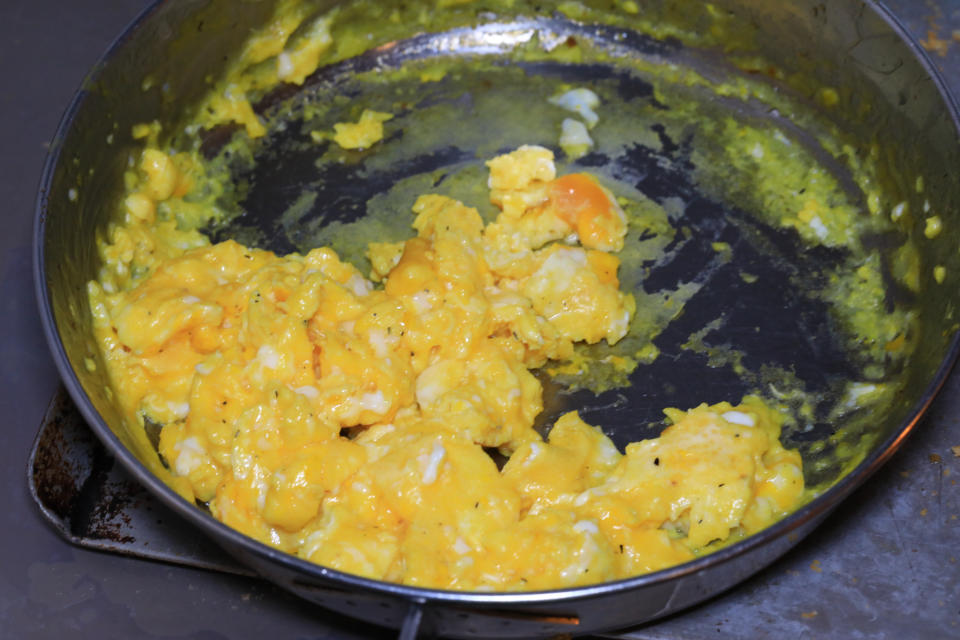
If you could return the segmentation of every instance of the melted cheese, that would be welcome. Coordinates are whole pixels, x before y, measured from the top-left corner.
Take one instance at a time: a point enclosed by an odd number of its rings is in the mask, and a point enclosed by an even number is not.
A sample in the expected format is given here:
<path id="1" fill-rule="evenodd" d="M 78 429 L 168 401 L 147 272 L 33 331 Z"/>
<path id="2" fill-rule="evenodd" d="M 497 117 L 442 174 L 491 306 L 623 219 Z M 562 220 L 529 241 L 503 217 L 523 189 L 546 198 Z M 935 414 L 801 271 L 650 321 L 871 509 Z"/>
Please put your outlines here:
<path id="1" fill-rule="evenodd" d="M 176 161 L 153 149 L 144 153 L 140 181 L 124 201 L 130 213 L 100 247 L 105 267 L 90 292 L 96 330 L 117 398 L 131 424 L 148 420 L 163 425 L 158 449 L 188 498 L 208 502 L 214 517 L 254 538 L 331 568 L 406 584 L 459 589 L 551 589 L 617 579 L 683 562 L 720 541 L 762 528 L 797 506 L 803 486 L 799 455 L 781 448 L 778 415 L 758 401 L 669 412 L 674 423 L 657 439 L 631 444 L 622 455 L 602 432 L 571 413 L 559 419 L 545 442 L 531 427 L 542 406 L 542 388 L 529 369 L 572 355 L 574 342 L 618 342 L 627 332 L 635 301 L 619 289 L 617 251 L 626 233 L 626 218 L 608 191 L 587 174 L 557 177 L 551 152 L 538 147 L 525 147 L 489 162 L 491 198 L 502 214 L 486 227 L 475 209 L 440 195 L 423 195 L 413 204 L 415 236 L 403 243 L 371 244 L 371 281 L 327 248 L 283 257 L 228 241 L 214 244 L 155 219 L 156 204 L 184 190 Z M 496 448 L 510 459 L 501 471 L 484 448 Z"/>

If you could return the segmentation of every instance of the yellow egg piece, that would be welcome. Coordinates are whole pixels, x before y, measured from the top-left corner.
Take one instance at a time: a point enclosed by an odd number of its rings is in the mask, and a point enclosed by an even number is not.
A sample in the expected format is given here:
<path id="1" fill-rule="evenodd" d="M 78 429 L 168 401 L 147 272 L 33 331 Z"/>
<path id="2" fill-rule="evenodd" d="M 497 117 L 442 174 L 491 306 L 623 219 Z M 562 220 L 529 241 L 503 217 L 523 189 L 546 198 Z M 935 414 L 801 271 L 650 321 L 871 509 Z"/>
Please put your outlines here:
<path id="1" fill-rule="evenodd" d="M 373 269 L 370 280 L 327 247 L 284 257 L 229 241 L 213 244 L 156 216 L 158 202 L 182 197 L 189 189 L 189 163 L 148 147 L 124 204 L 126 216 L 100 246 L 105 268 L 89 289 L 97 336 L 119 404 L 129 425 L 160 425 L 159 453 L 183 495 L 208 503 L 212 515 L 248 536 L 317 563 L 347 572 L 418 586 L 470 590 L 554 589 L 618 579 L 670 566 L 773 523 L 798 505 L 804 489 L 800 458 L 780 445 L 780 415 L 757 399 L 667 412 L 672 423 L 659 438 L 633 443 L 622 452 L 598 429 L 570 412 L 557 420 L 545 441 L 532 427 L 543 408 L 543 389 L 530 369 L 573 358 L 574 343 L 617 342 L 626 335 L 635 309 L 633 296 L 620 290 L 617 253 L 628 227 L 614 196 L 594 177 L 583 173 L 557 177 L 550 150 L 527 145 L 490 161 L 490 200 L 501 212 L 487 225 L 475 209 L 445 196 L 425 194 L 412 203 L 411 238 L 401 242 L 372 242 L 366 251 Z M 366 111 L 357 123 L 338 124 L 336 142 L 346 148 L 368 148 L 381 139 L 388 115 Z M 280 45 L 272 40 L 250 55 L 272 54 Z M 499 468 L 489 453 L 494 450 L 507 461 Z"/>

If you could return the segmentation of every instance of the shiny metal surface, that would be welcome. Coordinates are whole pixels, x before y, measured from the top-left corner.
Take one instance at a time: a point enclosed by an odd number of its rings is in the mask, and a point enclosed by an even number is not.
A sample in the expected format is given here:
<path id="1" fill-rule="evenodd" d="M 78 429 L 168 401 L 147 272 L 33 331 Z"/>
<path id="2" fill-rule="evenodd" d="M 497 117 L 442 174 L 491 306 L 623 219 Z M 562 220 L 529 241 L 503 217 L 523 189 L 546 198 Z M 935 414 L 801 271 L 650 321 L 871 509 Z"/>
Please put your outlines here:
<path id="1" fill-rule="evenodd" d="M 577 619 L 584 629 L 616 628 L 633 621 L 661 615 L 718 592 L 768 563 L 808 532 L 821 518 L 892 453 L 912 425 L 915 415 L 927 405 L 936 386 L 927 387 L 929 370 L 918 371 L 915 387 L 921 393 L 906 406 L 904 427 L 891 433 L 882 447 L 846 482 L 829 496 L 768 534 L 689 567 L 662 575 L 635 580 L 626 585 L 612 585 L 547 596 L 516 594 L 471 597 L 463 594 L 452 595 L 377 585 L 322 570 L 307 570 L 286 558 L 254 545 L 209 521 L 200 520 L 168 496 L 165 500 L 268 576 L 307 597 L 340 610 L 359 609 L 370 620 L 369 612 L 380 608 L 378 620 L 395 625 L 408 614 L 403 602 L 422 597 L 448 605 L 471 607 L 469 612 L 425 608 L 427 626 L 444 633 L 470 634 L 472 624 L 479 635 L 500 635 L 506 626 L 522 637 L 534 631 L 570 631 L 570 620 Z M 884 57 L 897 50 L 897 42 L 883 33 L 884 23 L 869 12 L 859 15 L 835 17 L 829 24 L 841 24 L 840 35 L 855 36 L 847 50 L 856 52 L 858 61 L 870 64 L 866 74 L 898 79 L 891 94 L 898 100 L 905 90 L 914 97 L 914 121 L 923 132 L 939 126 L 943 135 L 931 136 L 928 162 L 938 167 L 956 155 L 953 126 L 935 107 L 939 98 L 936 85 L 927 81 L 917 82 L 918 67 L 912 68 L 908 50 L 901 47 L 897 65 L 881 63 L 858 50 L 863 42 L 882 40 Z M 81 399 L 81 409 L 110 445 L 111 437 L 90 406 L 84 407 L 82 389 L 69 370 L 62 370 L 75 398 Z M 935 365 L 941 361 L 945 344 L 933 332 L 923 357 Z M 502 607 L 512 607 L 528 616 L 523 620 L 476 612 L 480 609 L 495 614 Z M 139 465 L 117 448 L 121 460 L 136 473 Z M 149 478 L 141 478 L 152 489 L 164 497 L 164 489 Z M 83 277 L 60 267 L 57 278 Z M 79 254 L 70 261 L 71 269 L 85 258 Z M 370 602 L 353 590 L 369 590 Z M 50 193 L 55 193 L 58 187 L 55 179 Z M 851 18 L 845 31 L 843 17 Z M 709 570 L 723 564 L 724 571 Z M 536 620 L 537 615 L 555 620 Z"/>

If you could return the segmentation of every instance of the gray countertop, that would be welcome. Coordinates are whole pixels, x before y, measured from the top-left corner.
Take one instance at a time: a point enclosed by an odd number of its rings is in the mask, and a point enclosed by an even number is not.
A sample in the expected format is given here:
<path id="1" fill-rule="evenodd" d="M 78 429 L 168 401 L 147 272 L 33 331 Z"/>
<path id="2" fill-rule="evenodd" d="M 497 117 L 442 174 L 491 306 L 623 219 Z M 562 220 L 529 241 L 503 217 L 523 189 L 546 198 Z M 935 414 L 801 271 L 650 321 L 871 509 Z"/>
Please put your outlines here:
<path id="1" fill-rule="evenodd" d="M 87 71 L 124 26 L 149 3 L 145 0 L 3 0 L 0 4 L 0 69 L 7 84 L 0 96 L 2 159 L 0 186 L 4 232 L 0 236 L 0 415 L 5 416 L 6 435 L 0 448 L 3 506 L 0 512 L 0 639 L 68 638 L 72 640 L 126 638 L 336 638 L 395 637 L 394 633 L 366 627 L 310 606 L 259 580 L 165 565 L 76 548 L 63 541 L 42 519 L 27 491 L 24 467 L 38 424 L 59 383 L 40 328 L 34 300 L 31 267 L 33 201 L 47 145 L 62 112 Z M 750 581 L 708 603 L 667 620 L 620 634 L 636 639 L 765 638 L 960 638 L 960 460 L 950 448 L 960 445 L 960 374 L 955 373 L 919 428 L 890 463 L 791 553 Z M 933 54 L 934 62 L 960 93 L 960 43 L 952 38 L 953 28 L 960 28 L 960 3 L 943 0 L 920 2 L 894 0 L 887 3 L 917 37 L 926 39 L 933 28 L 945 55 Z"/>

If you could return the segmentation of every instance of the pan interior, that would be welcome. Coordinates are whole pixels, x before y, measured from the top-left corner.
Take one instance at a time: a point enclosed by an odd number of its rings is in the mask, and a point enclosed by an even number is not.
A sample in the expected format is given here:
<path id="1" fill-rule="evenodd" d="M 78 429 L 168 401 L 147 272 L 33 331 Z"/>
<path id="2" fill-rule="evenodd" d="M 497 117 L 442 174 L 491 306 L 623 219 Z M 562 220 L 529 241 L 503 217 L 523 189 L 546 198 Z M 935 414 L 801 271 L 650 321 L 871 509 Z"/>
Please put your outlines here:
<path id="1" fill-rule="evenodd" d="M 872 422 L 900 399 L 901 374 L 915 337 L 915 293 L 910 286 L 918 257 L 912 240 L 890 218 L 902 195 L 877 192 L 869 156 L 852 152 L 836 126 L 824 114 L 831 99 L 830 88 L 814 101 L 783 91 L 757 70 L 734 66 L 716 52 L 696 52 L 672 40 L 662 41 L 612 27 L 589 27 L 559 18 L 490 24 L 472 32 L 468 44 L 450 48 L 458 31 L 417 36 L 319 70 L 301 87 L 283 85 L 263 97 L 255 108 L 268 124 L 267 136 L 253 141 L 237 126 L 222 126 L 179 145 L 200 145 L 223 218 L 204 225 L 212 240 L 230 239 L 283 254 L 328 245 L 366 273 L 370 267 L 362 251 L 370 240 L 397 241 L 412 236 L 410 207 L 419 193 L 440 193 L 477 207 L 488 221 L 497 213 L 486 200 L 486 159 L 528 143 L 554 149 L 560 173 L 591 171 L 620 198 L 632 224 L 620 272 L 622 286 L 636 295 L 638 311 L 629 335 L 618 344 L 583 347 L 587 374 L 549 365 L 539 373 L 546 390 L 545 410 L 537 420 L 544 433 L 565 410 L 577 409 L 588 423 L 600 425 L 618 446 L 658 434 L 666 406 L 685 408 L 758 394 L 790 409 L 783 443 L 802 452 L 808 487 L 821 492 L 861 459 L 881 434 Z M 563 120 L 576 116 L 550 99 L 584 87 L 600 98 L 590 149 L 577 154 L 558 143 Z M 364 109 L 390 113 L 385 140 L 365 152 L 343 150 L 326 136 L 336 122 L 355 121 Z M 796 212 L 816 204 L 825 208 L 815 224 Z"/>

